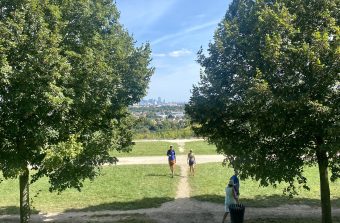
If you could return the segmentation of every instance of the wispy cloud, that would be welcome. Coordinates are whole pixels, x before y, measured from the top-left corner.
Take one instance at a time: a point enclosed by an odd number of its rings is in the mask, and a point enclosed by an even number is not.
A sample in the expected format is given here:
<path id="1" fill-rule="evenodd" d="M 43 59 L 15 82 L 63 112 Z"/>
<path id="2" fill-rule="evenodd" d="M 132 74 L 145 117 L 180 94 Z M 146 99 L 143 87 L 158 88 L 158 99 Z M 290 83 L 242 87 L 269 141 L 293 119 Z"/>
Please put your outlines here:
<path id="1" fill-rule="evenodd" d="M 175 5 L 178 0 L 172 0 L 162 1 L 162 4 L 160 4 L 159 0 L 147 0 L 149 1 L 132 0 L 128 1 L 124 0 L 117 0 L 117 4 L 119 9 L 123 8 L 125 10 L 121 12 L 121 19 L 122 23 L 128 27 L 133 30 L 138 30 L 140 33 L 144 31 L 149 29 L 150 26 L 156 22 L 158 22 L 161 17 L 165 14 Z"/>
<path id="2" fill-rule="evenodd" d="M 174 57 L 174 58 L 186 56 L 192 54 L 192 51 L 187 49 L 179 49 L 181 50 L 176 50 L 166 53 L 153 53 L 152 56 L 155 57 L 161 58 L 164 57 L 168 56 L 170 57 Z"/>
<path id="3" fill-rule="evenodd" d="M 186 49 L 183 49 L 179 50 L 173 51 L 168 54 L 170 57 L 180 57 L 190 55 L 192 52 L 190 50 Z"/>
<path id="4" fill-rule="evenodd" d="M 165 41 L 171 39 L 178 37 L 183 36 L 190 33 L 204 29 L 208 28 L 212 26 L 216 26 L 220 20 L 214 20 L 203 24 L 197 25 L 186 29 L 180 32 L 175 33 L 163 36 L 151 42 L 152 45 L 155 45 Z"/>

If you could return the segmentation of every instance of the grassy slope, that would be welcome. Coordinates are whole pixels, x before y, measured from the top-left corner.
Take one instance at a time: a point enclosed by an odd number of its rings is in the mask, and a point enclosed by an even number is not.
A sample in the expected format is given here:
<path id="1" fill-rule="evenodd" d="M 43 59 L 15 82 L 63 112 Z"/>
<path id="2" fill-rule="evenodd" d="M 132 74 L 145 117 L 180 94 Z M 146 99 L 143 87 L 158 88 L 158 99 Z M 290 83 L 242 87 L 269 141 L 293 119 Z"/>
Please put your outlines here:
<path id="1" fill-rule="evenodd" d="M 170 145 L 173 145 L 174 149 L 178 152 L 178 145 L 175 143 L 173 144 L 169 142 L 155 141 L 157 142 L 136 142 L 131 151 L 127 153 L 125 152 L 121 152 L 113 151 L 112 150 L 111 155 L 119 157 L 124 157 L 143 156 L 166 156 L 166 153 L 169 148 Z"/>
<path id="2" fill-rule="evenodd" d="M 168 165 L 138 165 L 134 166 L 112 166 L 104 168 L 101 175 L 92 182 L 86 180 L 81 193 L 74 189 L 69 189 L 58 195 L 55 193 L 49 193 L 47 179 L 42 179 L 31 186 L 30 193 L 35 211 L 49 212 L 70 211 L 114 210 L 120 210 L 156 207 L 167 201 L 174 199 L 178 177 L 170 178 L 168 174 Z M 0 192 L 1 196 L 0 203 L 0 214 L 11 213 L 18 213 L 19 197 L 18 184 L 18 180 L 6 180 L 0 184 Z"/>
<path id="3" fill-rule="evenodd" d="M 188 150 L 193 149 L 195 155 L 213 155 L 217 154 L 216 151 L 216 147 L 213 145 L 208 144 L 207 142 L 203 141 L 186 142 L 185 145 L 184 152 L 182 153 L 179 152 L 178 145 L 177 143 L 173 143 L 160 141 L 150 141 L 148 142 L 138 142 L 133 146 L 132 151 L 128 152 L 123 152 L 113 151 L 112 150 L 111 155 L 119 157 L 123 157 L 144 156 L 165 156 L 166 154 L 167 149 L 168 151 L 170 145 L 173 145 L 175 150 L 177 153 L 177 155 L 185 154 L 185 155 L 190 151 Z"/>
<path id="4" fill-rule="evenodd" d="M 308 191 L 301 189 L 299 192 L 299 196 L 290 199 L 283 195 L 282 191 L 284 187 L 284 184 L 280 184 L 277 188 L 269 187 L 259 187 L 256 181 L 249 180 L 241 181 L 240 184 L 240 201 L 247 206 L 262 207 L 273 207 L 286 204 L 304 204 L 316 206 L 320 206 L 320 199 L 318 169 L 315 167 L 307 167 L 305 175 L 308 180 L 308 184 L 312 190 Z M 209 201 L 221 203 L 224 203 L 224 189 L 230 177 L 233 173 L 232 169 L 224 167 L 219 163 L 212 164 L 207 164 L 197 165 L 195 177 L 191 177 L 189 180 L 192 190 L 192 196 L 199 200 Z M 330 184 L 331 192 L 332 205 L 336 207 L 340 207 L 340 182 L 338 181 Z"/>
<path id="5" fill-rule="evenodd" d="M 215 155 L 217 154 L 216 150 L 216 146 L 214 145 L 209 144 L 205 141 L 194 141 L 192 142 L 186 142 L 185 145 L 185 152 L 188 153 L 190 149 L 192 149 L 194 153 L 194 154 L 199 155 Z"/>

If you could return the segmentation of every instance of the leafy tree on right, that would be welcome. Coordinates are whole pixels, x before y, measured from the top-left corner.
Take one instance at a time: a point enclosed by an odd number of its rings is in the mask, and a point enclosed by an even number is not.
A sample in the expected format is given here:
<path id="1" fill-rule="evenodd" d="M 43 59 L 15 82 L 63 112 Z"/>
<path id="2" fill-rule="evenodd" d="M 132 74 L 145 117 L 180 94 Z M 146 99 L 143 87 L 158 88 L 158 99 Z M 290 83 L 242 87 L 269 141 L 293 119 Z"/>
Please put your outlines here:
<path id="1" fill-rule="evenodd" d="M 190 100 L 186 107 L 186 112 L 190 117 L 195 133 L 206 138 L 217 146 L 218 151 L 225 154 L 243 178 L 248 177 L 258 180 L 262 186 L 274 185 L 280 182 L 288 182 L 287 192 L 293 195 L 298 184 L 308 189 L 307 182 L 303 171 L 305 166 L 317 164 L 319 168 L 322 214 L 322 223 L 332 223 L 329 182 L 329 177 L 333 182 L 340 177 L 340 154 L 339 150 L 340 122 L 339 118 L 340 98 L 340 50 L 339 37 L 340 32 L 339 21 L 340 4 L 338 0 L 256 0 L 234 0 L 230 5 L 225 17 L 219 24 L 212 41 L 205 56 L 202 49 L 198 54 L 198 61 L 202 67 L 201 79 L 198 85 L 194 86 Z"/>

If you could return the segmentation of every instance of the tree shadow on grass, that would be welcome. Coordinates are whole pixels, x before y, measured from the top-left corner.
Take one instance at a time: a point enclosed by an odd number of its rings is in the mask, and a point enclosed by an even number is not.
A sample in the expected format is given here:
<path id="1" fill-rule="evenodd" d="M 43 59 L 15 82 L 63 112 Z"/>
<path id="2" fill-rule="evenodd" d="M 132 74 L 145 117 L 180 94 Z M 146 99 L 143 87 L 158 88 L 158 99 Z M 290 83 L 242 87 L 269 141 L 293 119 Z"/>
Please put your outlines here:
<path id="1" fill-rule="evenodd" d="M 170 175 L 168 174 L 147 174 L 144 176 L 151 177 L 167 177 Z"/>
<path id="2" fill-rule="evenodd" d="M 138 200 L 126 202 L 118 202 L 104 203 L 96 205 L 89 206 L 84 208 L 78 208 L 80 209 L 74 208 L 65 210 L 64 212 L 84 212 L 93 211 L 114 210 L 131 210 L 149 208 L 155 208 L 160 207 L 163 203 L 171 201 L 175 200 L 173 199 L 175 198 L 165 197 L 156 197 L 154 198 L 146 198 Z"/>
<path id="3" fill-rule="evenodd" d="M 144 176 L 149 177 L 171 177 L 171 173 L 168 173 L 164 174 L 147 174 Z M 174 177 L 180 177 L 182 176 L 178 173 L 176 173 L 175 172 Z"/>
<path id="4" fill-rule="evenodd" d="M 19 214 L 20 212 L 20 207 L 16 206 L 1 206 L 0 209 L 0 215 L 4 215 L 8 214 L 12 215 Z M 32 214 L 36 214 L 40 212 L 34 208 L 31 208 L 31 212 Z"/>
<path id="5" fill-rule="evenodd" d="M 240 202 L 249 207 L 276 207 L 284 205 L 306 205 L 314 207 L 321 207 L 320 202 L 322 202 L 318 199 L 301 198 L 293 197 L 295 198 L 290 198 L 287 196 L 282 195 L 260 196 L 260 195 L 250 199 L 251 198 L 242 198 L 242 193 L 240 197 Z M 200 201 L 205 201 L 224 204 L 224 200 L 225 198 L 224 196 L 214 195 L 201 195 L 192 197 L 193 198 Z M 335 198 L 337 199 L 332 199 L 331 202 L 333 208 L 340 208 L 340 198 Z"/>

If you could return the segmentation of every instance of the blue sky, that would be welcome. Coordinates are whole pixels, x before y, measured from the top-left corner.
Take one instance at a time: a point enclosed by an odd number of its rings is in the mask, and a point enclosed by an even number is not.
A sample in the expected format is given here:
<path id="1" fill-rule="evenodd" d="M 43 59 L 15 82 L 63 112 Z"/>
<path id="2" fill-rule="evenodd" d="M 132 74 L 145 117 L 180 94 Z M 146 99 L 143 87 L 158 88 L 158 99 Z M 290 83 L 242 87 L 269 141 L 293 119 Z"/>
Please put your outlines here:
<path id="1" fill-rule="evenodd" d="M 149 85 L 148 93 L 145 99 L 160 97 L 168 102 L 174 101 L 179 102 L 187 102 L 191 95 L 190 91 L 193 85 L 199 83 L 200 67 L 196 61 L 197 53 L 201 46 L 207 50 L 208 43 L 213 40 L 213 35 L 218 23 L 222 20 L 228 7 L 230 0 L 127 0 L 116 0 L 117 6 L 121 14 L 120 21 L 137 42 L 137 46 L 148 41 L 151 45 L 152 51 L 152 64 L 156 69 Z"/>

